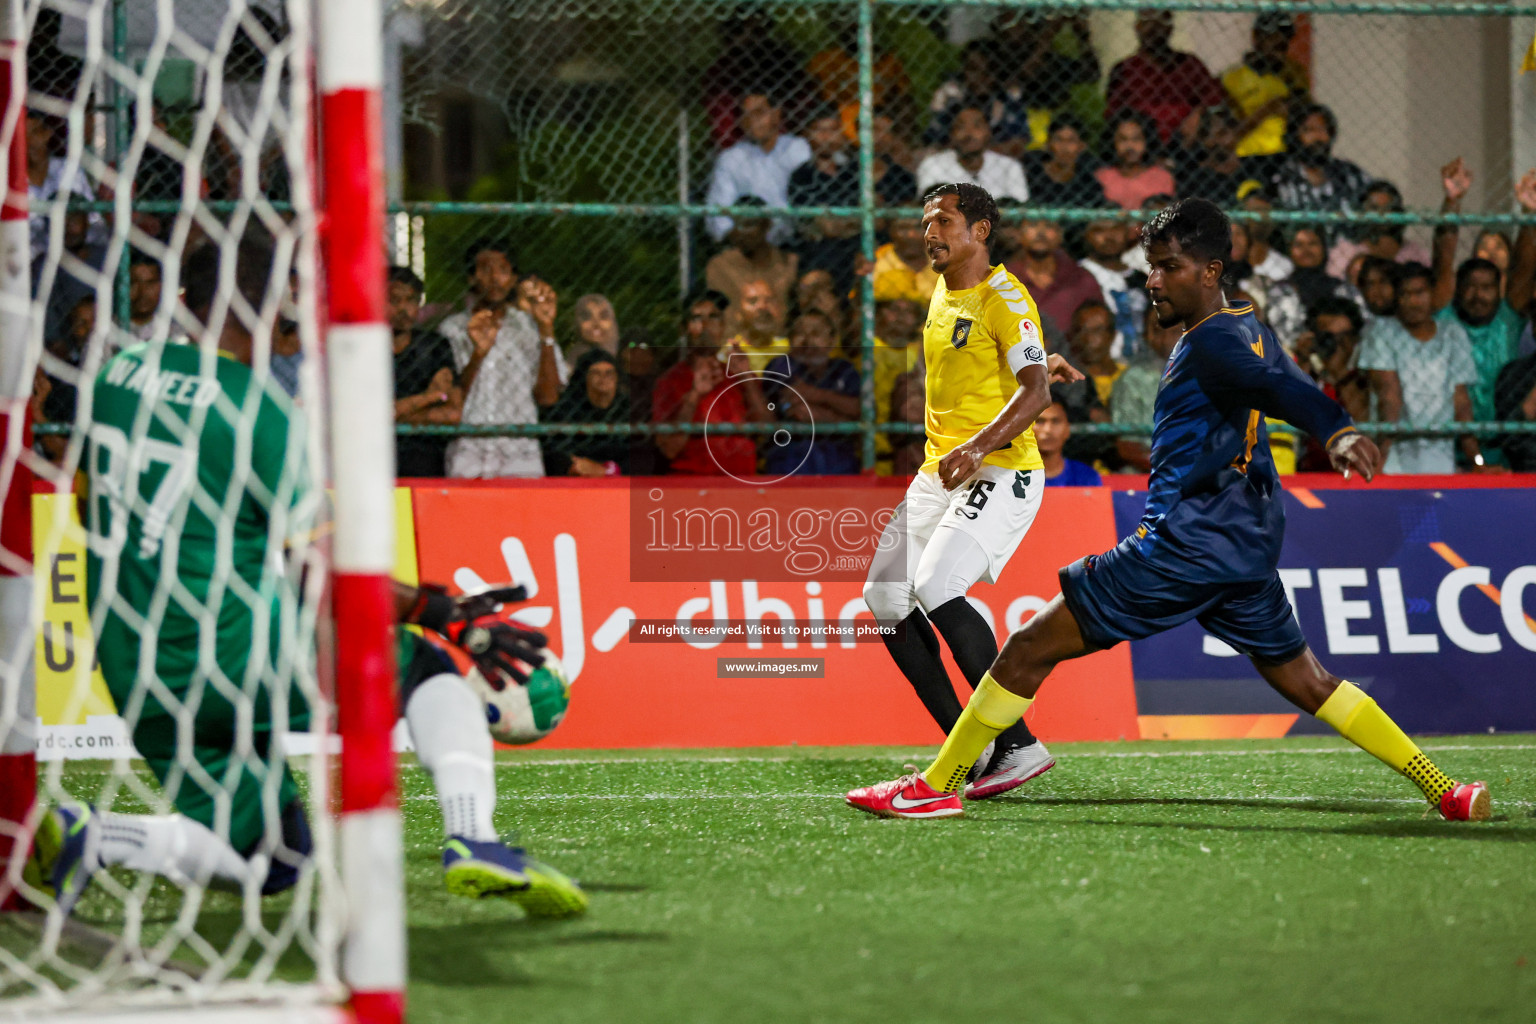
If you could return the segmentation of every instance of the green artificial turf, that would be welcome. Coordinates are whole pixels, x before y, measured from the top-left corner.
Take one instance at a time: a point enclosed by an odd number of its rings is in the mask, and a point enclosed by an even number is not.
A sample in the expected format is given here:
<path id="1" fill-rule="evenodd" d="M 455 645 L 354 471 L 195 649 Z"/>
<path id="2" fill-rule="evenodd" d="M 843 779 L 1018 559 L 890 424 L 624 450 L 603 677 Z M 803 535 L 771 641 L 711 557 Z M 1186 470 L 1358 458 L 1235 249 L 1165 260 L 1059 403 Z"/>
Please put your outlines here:
<path id="1" fill-rule="evenodd" d="M 532 853 L 585 881 L 593 900 L 586 918 L 558 924 L 528 922 L 511 903 L 456 900 L 441 887 L 439 816 L 426 773 L 408 764 L 404 779 L 412 1021 L 753 1022 L 824 1021 L 1448 1022 L 1536 1020 L 1536 737 L 1436 738 L 1425 748 L 1453 777 L 1486 779 L 1494 790 L 1495 821 L 1456 825 L 1427 817 L 1412 785 L 1341 741 L 1313 737 L 1236 743 L 1060 744 L 1056 769 L 1010 796 L 969 804 L 965 819 L 927 822 L 878 820 L 844 806 L 843 790 L 896 775 L 904 761 L 925 761 L 931 752 L 858 748 L 687 752 L 514 752 L 500 755 L 498 826 L 517 831 Z"/>

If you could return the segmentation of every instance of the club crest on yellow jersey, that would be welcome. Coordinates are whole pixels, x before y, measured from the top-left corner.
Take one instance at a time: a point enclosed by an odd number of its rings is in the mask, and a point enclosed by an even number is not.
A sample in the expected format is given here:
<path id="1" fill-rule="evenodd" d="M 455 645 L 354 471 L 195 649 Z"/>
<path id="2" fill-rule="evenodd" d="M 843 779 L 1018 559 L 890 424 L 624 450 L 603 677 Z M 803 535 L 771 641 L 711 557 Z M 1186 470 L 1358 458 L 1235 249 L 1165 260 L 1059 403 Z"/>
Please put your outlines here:
<path id="1" fill-rule="evenodd" d="M 951 343 L 956 350 L 962 348 L 967 344 L 973 320 L 965 318 L 957 318 L 952 332 Z"/>

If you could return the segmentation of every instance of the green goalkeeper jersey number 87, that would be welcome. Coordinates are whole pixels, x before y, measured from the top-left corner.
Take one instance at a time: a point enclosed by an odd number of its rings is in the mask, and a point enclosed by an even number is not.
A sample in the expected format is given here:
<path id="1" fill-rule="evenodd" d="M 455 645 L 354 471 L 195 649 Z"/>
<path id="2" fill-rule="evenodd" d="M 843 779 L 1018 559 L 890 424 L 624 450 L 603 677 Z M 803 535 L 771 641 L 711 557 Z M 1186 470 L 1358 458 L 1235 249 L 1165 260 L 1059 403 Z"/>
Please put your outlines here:
<path id="1" fill-rule="evenodd" d="M 193 697 L 198 722 L 211 722 L 250 700 L 257 730 L 269 726 L 273 689 L 283 689 L 290 717 L 303 711 L 296 695 L 286 694 L 295 660 L 308 656 L 293 648 L 296 597 L 282 560 L 284 540 L 307 532 L 302 428 L 286 395 L 270 380 L 259 382 L 250 368 L 226 356 L 206 356 L 190 343 L 150 342 L 124 350 L 108 362 L 94 382 L 84 467 L 88 476 L 88 586 L 103 675 L 120 710 L 128 713 L 138 688 L 145 688 L 136 719 L 141 724 L 175 716 L 181 697 Z"/>

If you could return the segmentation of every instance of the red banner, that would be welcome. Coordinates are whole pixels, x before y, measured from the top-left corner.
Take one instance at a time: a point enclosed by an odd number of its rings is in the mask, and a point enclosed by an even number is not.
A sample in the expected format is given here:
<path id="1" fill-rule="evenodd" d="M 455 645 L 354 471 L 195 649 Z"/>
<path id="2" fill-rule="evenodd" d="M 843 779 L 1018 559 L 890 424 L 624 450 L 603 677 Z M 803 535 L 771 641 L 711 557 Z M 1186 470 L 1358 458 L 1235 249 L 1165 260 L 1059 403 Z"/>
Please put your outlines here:
<path id="1" fill-rule="evenodd" d="M 569 717 L 541 746 L 570 748 L 884 744 L 932 744 L 943 738 L 880 643 L 854 637 L 856 624 L 872 625 L 857 579 L 834 569 L 800 578 L 750 579 L 738 570 L 743 561 L 722 555 L 711 579 L 635 582 L 630 571 L 643 530 L 636 530 L 630 481 L 547 480 L 485 485 L 418 486 L 413 490 L 420 576 L 464 589 L 508 579 L 528 587 L 531 597 L 516 617 L 543 630 L 575 681 Z M 1075 558 L 1111 547 L 1116 538 L 1108 489 L 1062 489 L 1049 492 L 1041 513 L 998 583 L 972 589 L 1001 640 L 1059 590 L 1055 571 Z M 1104 740 L 1139 736 L 1128 647 L 1062 665 L 1031 711 L 1030 724 L 1047 740 Z M 842 481 L 853 505 L 896 504 L 902 491 L 873 481 Z M 678 623 L 680 637 L 659 642 L 630 642 L 631 621 Z M 699 630 L 714 622 L 774 625 L 761 640 L 762 630 Z M 819 619 L 831 629 L 805 629 Z"/>

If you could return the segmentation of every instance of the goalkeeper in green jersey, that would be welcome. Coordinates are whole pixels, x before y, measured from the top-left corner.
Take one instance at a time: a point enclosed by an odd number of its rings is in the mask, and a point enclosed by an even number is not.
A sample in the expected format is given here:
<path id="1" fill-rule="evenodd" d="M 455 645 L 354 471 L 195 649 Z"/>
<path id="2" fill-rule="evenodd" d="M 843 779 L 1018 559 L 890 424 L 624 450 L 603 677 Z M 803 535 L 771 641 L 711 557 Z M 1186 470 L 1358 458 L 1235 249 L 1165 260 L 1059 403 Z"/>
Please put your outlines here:
<path id="1" fill-rule="evenodd" d="M 210 243 L 189 254 L 183 265 L 184 305 L 199 327 L 196 343 L 152 341 L 126 349 L 107 362 L 91 388 L 79 500 L 88 535 L 88 589 L 101 672 L 137 747 L 178 813 L 136 816 L 69 804 L 51 809 L 39 829 L 30 866 L 32 880 L 68 911 L 100 867 L 117 866 L 158 873 L 182 884 L 220 882 L 267 894 L 293 887 L 309 860 L 311 838 L 303 804 L 277 736 L 310 727 L 304 682 L 314 683 L 313 614 L 301 599 L 300 573 L 282 555 L 314 535 L 319 493 L 309 478 L 302 418 L 265 368 L 256 366 L 255 326 L 286 289 L 286 273 L 274 281 L 274 250 L 267 242 L 247 239 L 226 254 Z M 500 841 L 491 819 L 495 802 L 493 751 L 483 703 L 441 648 L 402 628 L 396 634 L 400 702 L 421 764 L 431 773 L 445 821 L 445 883 L 461 896 L 508 896 L 535 916 L 563 916 L 585 910 L 587 897 L 573 881 Z M 454 599 L 439 588 L 396 586 L 397 619 L 429 628 L 466 649 L 491 685 L 521 685 L 543 657 L 545 638 L 498 617 L 502 603 L 522 599 L 520 587 Z M 231 254 L 236 295 L 226 304 L 216 293 Z"/>

